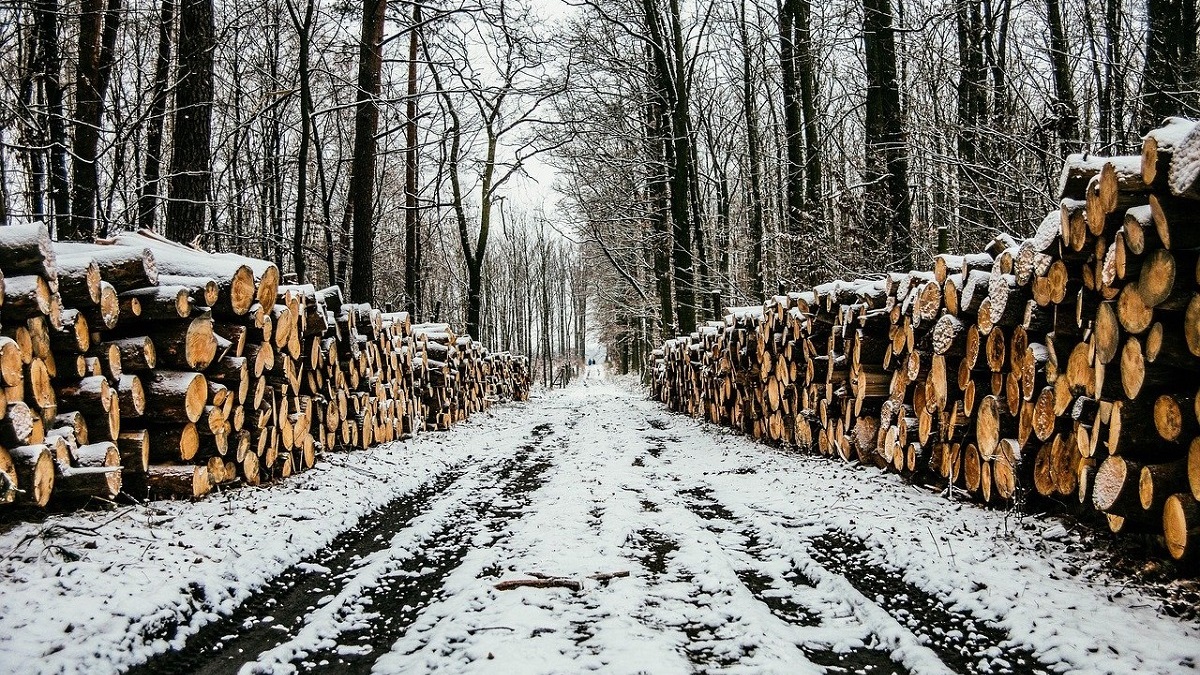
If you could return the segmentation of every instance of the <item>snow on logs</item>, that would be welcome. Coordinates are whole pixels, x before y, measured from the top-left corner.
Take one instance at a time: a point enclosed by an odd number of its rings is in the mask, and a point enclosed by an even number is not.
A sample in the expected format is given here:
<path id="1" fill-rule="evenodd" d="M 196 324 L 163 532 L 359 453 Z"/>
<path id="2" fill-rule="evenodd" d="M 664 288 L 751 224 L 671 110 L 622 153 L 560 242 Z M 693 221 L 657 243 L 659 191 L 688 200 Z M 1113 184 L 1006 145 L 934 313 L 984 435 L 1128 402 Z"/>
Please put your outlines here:
<path id="1" fill-rule="evenodd" d="M 52 242 L 43 224 L 0 225 L 0 502 L 45 506 L 53 499 L 70 505 L 90 498 L 111 499 L 123 491 L 139 499 L 158 496 L 199 497 L 219 484 L 257 484 L 311 468 L 322 451 L 366 447 L 432 429 L 445 429 L 498 401 L 527 399 L 530 381 L 525 358 L 490 351 L 444 324 L 413 325 L 406 313 L 387 313 L 367 305 L 344 302 L 339 287 L 284 286 L 273 263 L 230 254 L 213 254 L 171 242 L 145 230 L 90 244 Z"/>
<path id="2" fill-rule="evenodd" d="M 652 395 L 675 410 L 741 430 L 763 440 L 794 445 L 885 469 L 942 489 L 950 485 L 984 503 L 1006 506 L 1022 501 L 1099 516 L 1113 532 L 1150 534 L 1160 538 L 1172 559 L 1200 563 L 1200 233 L 1200 124 L 1172 117 L 1145 137 L 1140 157 L 1069 156 L 1062 170 L 1057 208 L 1023 241 L 1000 234 L 980 253 L 936 256 L 932 271 L 887 274 L 882 279 L 838 281 L 767 299 L 762 306 L 729 308 L 723 321 L 708 322 L 693 334 L 670 339 L 654 353 Z"/>

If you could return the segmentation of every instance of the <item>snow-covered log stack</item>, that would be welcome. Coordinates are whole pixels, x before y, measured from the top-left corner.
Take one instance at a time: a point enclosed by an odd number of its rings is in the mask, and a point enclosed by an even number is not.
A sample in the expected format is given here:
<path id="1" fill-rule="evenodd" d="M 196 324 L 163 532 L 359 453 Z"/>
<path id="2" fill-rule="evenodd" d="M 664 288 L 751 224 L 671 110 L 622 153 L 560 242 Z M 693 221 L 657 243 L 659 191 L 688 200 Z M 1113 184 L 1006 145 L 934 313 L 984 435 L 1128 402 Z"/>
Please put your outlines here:
<path id="1" fill-rule="evenodd" d="M 984 503 L 1002 505 L 1033 501 L 1102 516 L 1113 532 L 1154 534 L 1176 560 L 1200 561 L 1200 230 L 1200 125 L 1174 117 L 1146 136 L 1141 157 L 1069 157 L 1060 176 L 1059 208 L 1049 213 L 1033 235 L 1021 240 L 1000 234 L 981 253 L 936 256 L 933 269 L 824 284 L 808 291 L 769 298 L 761 307 L 728 309 L 724 322 L 710 322 L 695 333 L 667 341 L 655 354 L 651 391 L 671 408 L 746 431 L 753 436 L 879 466 L 943 490 L 948 484 Z"/>
<path id="2" fill-rule="evenodd" d="M 200 496 L 220 484 L 242 482 L 253 485 L 312 467 L 320 453 L 328 449 L 362 448 L 428 429 L 443 429 L 494 402 L 527 399 L 530 381 L 525 358 L 491 353 L 468 338 L 454 336 L 447 325 L 415 332 L 407 313 L 385 313 L 368 305 L 344 303 L 339 287 L 283 286 L 273 263 L 229 254 L 213 254 L 176 244 L 148 232 L 128 233 L 94 244 L 51 242 L 43 224 L 0 226 L 0 327 L 0 503 L 18 501 L 43 506 L 53 498 L 114 497 L 122 490 L 134 496 Z"/>

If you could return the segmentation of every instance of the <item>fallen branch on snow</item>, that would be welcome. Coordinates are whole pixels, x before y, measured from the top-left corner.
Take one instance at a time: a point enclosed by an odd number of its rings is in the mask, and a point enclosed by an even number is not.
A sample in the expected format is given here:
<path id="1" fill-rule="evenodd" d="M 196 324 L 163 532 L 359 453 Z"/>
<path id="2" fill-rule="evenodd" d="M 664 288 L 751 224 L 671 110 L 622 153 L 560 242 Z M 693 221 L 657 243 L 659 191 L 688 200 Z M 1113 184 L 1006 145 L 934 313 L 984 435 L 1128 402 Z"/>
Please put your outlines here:
<path id="1" fill-rule="evenodd" d="M 582 590 L 582 584 L 580 581 L 568 578 L 552 578 L 515 579 L 502 581 L 495 585 L 495 589 L 503 591 L 526 587 L 535 588 L 567 588 L 574 591 Z"/>

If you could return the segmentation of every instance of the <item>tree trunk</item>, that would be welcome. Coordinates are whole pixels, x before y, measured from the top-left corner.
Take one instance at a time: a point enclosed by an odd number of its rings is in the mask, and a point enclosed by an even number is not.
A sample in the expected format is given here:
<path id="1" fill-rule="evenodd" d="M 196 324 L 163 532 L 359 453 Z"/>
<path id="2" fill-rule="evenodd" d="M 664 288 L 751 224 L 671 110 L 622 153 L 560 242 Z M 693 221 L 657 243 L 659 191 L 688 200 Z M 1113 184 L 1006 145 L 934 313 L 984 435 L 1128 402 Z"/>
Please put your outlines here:
<path id="1" fill-rule="evenodd" d="M 867 164 L 864 179 L 867 184 L 865 216 L 866 251 L 884 251 L 887 270 L 907 270 L 913 267 L 913 252 L 908 185 L 908 157 L 897 75 L 897 65 L 890 0 L 864 0 L 864 43 L 867 67 L 866 117 L 864 131 Z"/>
<path id="2" fill-rule="evenodd" d="M 162 0 L 159 25 L 159 41 L 146 138 L 145 162 L 138 202 L 138 227 L 153 230 L 158 200 L 161 165 L 162 143 L 168 96 L 167 86 L 169 78 L 175 5 L 173 0 Z"/>
<path id="3" fill-rule="evenodd" d="M 1049 31 L 1050 59 L 1052 68 L 1055 94 L 1052 105 L 1061 154 L 1065 155 L 1075 151 L 1080 140 L 1078 128 L 1079 113 L 1074 98 L 1068 59 L 1069 55 L 1059 0 L 1046 0 Z"/>
<path id="4" fill-rule="evenodd" d="M 103 114 L 104 102 L 110 75 L 120 17 L 120 0 L 83 0 L 80 10 L 76 99 L 71 218 L 69 225 L 58 232 L 60 239 L 90 241 L 97 232 L 99 182 L 97 166 L 97 149 Z"/>
<path id="5" fill-rule="evenodd" d="M 674 312 L 669 252 L 671 248 L 671 235 L 667 221 L 668 206 L 667 201 L 668 190 L 665 161 L 667 125 L 665 111 L 666 103 L 654 77 L 649 83 L 649 99 L 646 106 L 646 146 L 649 157 L 647 164 L 647 206 L 650 224 L 649 250 L 653 251 L 653 264 L 659 307 L 659 335 L 664 335 L 674 327 Z M 649 62 L 654 63 L 653 55 L 649 54 Z M 647 45 L 648 52 L 652 52 L 653 46 Z"/>
<path id="6" fill-rule="evenodd" d="M 420 260 L 419 213 L 417 197 L 418 157 L 417 150 L 418 137 L 417 120 L 417 58 L 422 12 L 420 1 L 414 3 L 412 24 L 409 39 L 408 81 L 406 108 L 405 192 L 405 286 L 406 308 L 412 318 L 416 319 L 420 305 L 419 273 L 421 269 Z"/>
<path id="7" fill-rule="evenodd" d="M 688 334 L 695 330 L 696 316 L 692 240 L 692 215 L 690 205 L 691 172 L 695 170 L 692 161 L 690 119 L 683 38 L 678 0 L 668 0 L 670 36 L 666 35 L 653 0 L 644 0 L 648 30 L 652 39 L 655 70 L 661 92 L 665 92 L 670 124 L 670 142 L 665 144 L 670 188 L 669 199 L 672 227 L 672 258 L 674 278 L 675 308 L 679 333 Z M 669 43 L 673 59 L 668 59 L 667 47 Z"/>
<path id="8" fill-rule="evenodd" d="M 25 46 L 25 62 L 19 86 L 21 107 L 24 116 L 20 138 L 25 147 L 24 154 L 28 176 L 28 194 L 27 199 L 32 218 L 36 220 L 45 220 L 45 157 L 42 148 L 45 144 L 34 112 L 36 84 L 39 73 L 41 59 L 40 30 L 40 21 L 28 29 Z"/>
<path id="9" fill-rule="evenodd" d="M 99 60 L 102 19 L 105 0 L 81 0 L 80 6 L 77 56 L 72 188 L 72 219 L 60 225 L 59 236 L 60 240 L 91 241 L 95 229 L 96 199 L 98 188 L 98 173 L 96 169 L 96 157 L 102 113 L 102 92 L 99 88 Z"/>
<path id="10" fill-rule="evenodd" d="M 786 231 L 799 234 L 802 227 L 801 220 L 804 204 L 804 197 L 801 168 L 803 164 L 800 98 L 796 70 L 794 17 L 796 0 L 784 0 L 779 12 L 780 54 L 784 126 L 784 137 L 786 152 L 785 173 Z"/>
<path id="11" fill-rule="evenodd" d="M 212 0 L 183 0 L 180 10 L 179 47 L 175 92 L 176 107 L 173 118 L 173 148 L 169 186 L 166 237 L 177 241 L 189 242 L 203 235 L 207 228 L 210 185 L 212 167 L 210 142 L 213 99 L 213 73 L 214 21 Z"/>
<path id="12" fill-rule="evenodd" d="M 349 190 L 349 200 L 352 208 L 353 270 L 350 288 L 351 301 L 360 303 L 373 301 L 374 282 L 373 271 L 374 239 L 374 184 L 376 164 L 376 135 L 379 115 L 378 98 L 381 87 L 382 42 L 386 12 L 386 0 L 364 0 L 359 54 L 358 89 L 356 101 L 355 134 Z"/>
<path id="13" fill-rule="evenodd" d="M 36 5 L 38 18 L 41 70 L 46 101 L 49 133 L 50 157 L 50 171 L 49 184 L 57 231 L 70 233 L 70 207 L 67 165 L 67 135 L 64 112 L 63 93 L 60 81 L 61 60 L 58 35 L 58 17 L 60 9 L 56 0 L 38 0 Z"/>
<path id="14" fill-rule="evenodd" d="M 292 247 L 293 268 L 299 285 L 306 282 L 306 263 L 304 253 L 305 226 L 308 186 L 308 167 L 312 125 L 309 121 L 314 109 L 311 88 L 311 75 L 309 62 L 314 6 L 314 0 L 308 0 L 303 18 L 299 16 L 293 5 L 289 1 L 288 8 L 298 33 L 299 45 L 299 62 L 298 67 L 300 84 L 301 128 L 300 144 L 297 155 L 297 188 Z"/>
<path id="15" fill-rule="evenodd" d="M 803 116 L 804 142 L 804 200 L 808 218 L 816 217 L 822 182 L 822 170 L 817 105 L 816 61 L 811 34 L 811 0 L 793 0 L 795 41 L 795 65 L 799 82 L 799 92 Z"/>
<path id="16" fill-rule="evenodd" d="M 1176 115 L 1196 117 L 1200 103 L 1200 75 L 1197 71 L 1197 9 L 1195 0 L 1146 0 L 1146 50 L 1142 91 L 1141 131 L 1144 132 L 1161 124 L 1166 117 Z"/>
<path id="17" fill-rule="evenodd" d="M 754 85 L 751 47 L 749 43 L 744 0 L 739 5 L 739 21 L 738 26 L 742 49 L 742 76 L 743 111 L 747 127 L 747 149 L 749 165 L 749 194 L 750 210 L 747 217 L 750 241 L 750 253 L 747 270 L 750 281 L 752 298 L 765 298 L 763 266 L 764 251 L 763 242 L 763 227 L 764 215 L 761 184 L 761 160 L 760 155 L 756 89 Z"/>

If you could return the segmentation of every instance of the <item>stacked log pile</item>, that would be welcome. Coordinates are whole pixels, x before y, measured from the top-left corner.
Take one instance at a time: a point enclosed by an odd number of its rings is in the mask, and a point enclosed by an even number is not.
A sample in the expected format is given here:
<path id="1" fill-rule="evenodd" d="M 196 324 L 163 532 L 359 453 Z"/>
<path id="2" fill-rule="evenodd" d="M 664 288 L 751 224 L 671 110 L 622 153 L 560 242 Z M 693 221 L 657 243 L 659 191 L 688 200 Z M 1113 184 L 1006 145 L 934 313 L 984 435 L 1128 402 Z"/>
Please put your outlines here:
<path id="1" fill-rule="evenodd" d="M 125 233 L 96 244 L 51 242 L 42 223 L 0 226 L 0 483 L 0 503 L 22 502 L 37 505 L 83 498 L 113 499 L 121 490 L 135 497 L 200 496 L 220 484 L 257 484 L 310 468 L 324 450 L 365 448 L 429 429 L 444 429 L 495 402 L 528 398 L 530 379 L 525 358 L 492 353 L 468 337 L 455 336 L 448 326 L 413 326 L 408 314 L 345 302 L 338 287 L 318 289 L 311 285 L 281 285 L 278 269 L 269 262 L 228 254 L 211 254 L 165 240 L 149 232 Z"/>
<path id="2" fill-rule="evenodd" d="M 1200 125 L 1174 117 L 1146 136 L 1141 157 L 1069 157 L 1061 174 L 1058 209 L 1049 212 L 1031 237 L 1018 240 L 1002 233 L 978 254 L 936 256 L 933 269 L 823 284 L 808 291 L 772 297 L 761 306 L 728 309 L 724 321 L 707 323 L 694 334 L 669 340 L 654 354 L 652 394 L 671 408 L 769 440 L 869 464 L 996 506 L 1035 502 L 1102 517 L 1113 532 L 1146 533 L 1159 537 L 1175 560 L 1200 561 L 1200 203 Z"/>

